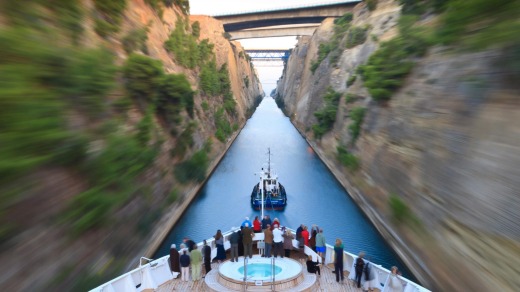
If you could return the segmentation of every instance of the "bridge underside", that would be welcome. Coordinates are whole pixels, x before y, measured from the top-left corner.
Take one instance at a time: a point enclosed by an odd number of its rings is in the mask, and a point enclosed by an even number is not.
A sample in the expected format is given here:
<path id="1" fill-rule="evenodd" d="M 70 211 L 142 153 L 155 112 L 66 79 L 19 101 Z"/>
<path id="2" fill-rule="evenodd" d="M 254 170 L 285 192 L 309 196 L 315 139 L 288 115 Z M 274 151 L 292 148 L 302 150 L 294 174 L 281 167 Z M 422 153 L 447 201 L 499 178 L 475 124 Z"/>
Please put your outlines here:
<path id="1" fill-rule="evenodd" d="M 231 40 L 235 40 L 253 38 L 281 37 L 286 36 L 311 36 L 319 25 L 309 25 L 307 26 L 294 27 L 276 28 L 266 28 L 250 30 L 245 30 L 230 32 Z"/>
<path id="2" fill-rule="evenodd" d="M 329 17 L 339 17 L 350 11 L 360 0 L 334 1 L 316 6 L 307 6 L 269 11 L 262 11 L 250 12 L 239 14 L 219 15 L 214 17 L 220 20 L 223 24 L 225 31 L 231 34 L 231 38 L 235 40 L 239 39 L 252 38 L 311 35 L 314 33 L 316 27 L 325 19 Z"/>
<path id="3" fill-rule="evenodd" d="M 224 24 L 224 30 L 227 32 L 232 32 L 242 30 L 257 28 L 276 26 L 289 25 L 314 24 L 319 24 L 327 17 L 317 16 L 315 17 L 310 17 L 288 18 L 277 18 L 261 20 L 240 22 Z"/>
<path id="4" fill-rule="evenodd" d="M 246 52 L 252 60 L 257 61 L 282 61 L 286 62 L 290 55 L 290 50 L 285 50 L 263 49 L 247 49 Z"/>

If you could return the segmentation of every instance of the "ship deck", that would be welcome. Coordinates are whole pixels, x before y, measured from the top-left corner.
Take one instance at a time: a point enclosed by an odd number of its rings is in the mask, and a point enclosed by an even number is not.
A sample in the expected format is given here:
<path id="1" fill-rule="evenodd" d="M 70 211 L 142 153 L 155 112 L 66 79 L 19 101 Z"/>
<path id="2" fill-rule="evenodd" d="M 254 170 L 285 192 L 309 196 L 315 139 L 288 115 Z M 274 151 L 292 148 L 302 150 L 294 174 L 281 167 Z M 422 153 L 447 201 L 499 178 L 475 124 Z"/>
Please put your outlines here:
<path id="1" fill-rule="evenodd" d="M 364 291 L 360 288 L 357 288 L 355 284 L 350 280 L 348 280 L 348 271 L 343 272 L 345 279 L 343 283 L 337 283 L 333 272 L 334 268 L 331 264 L 321 267 L 321 276 L 317 277 L 316 285 L 313 287 L 312 291 L 327 291 L 334 292 L 339 291 L 360 292 Z M 198 281 L 191 281 L 185 282 L 180 280 L 180 275 L 175 279 L 171 280 L 158 287 L 157 291 L 163 292 L 170 291 L 214 291 L 205 284 L 204 278 Z M 291 251 L 291 258 L 297 260 L 301 261 L 302 265 L 305 267 L 306 256 L 302 253 L 298 251 Z M 216 263 L 212 263 L 212 272 L 218 270 L 219 264 L 215 262 Z M 256 287 L 252 286 L 247 291 L 254 291 Z M 202 267 L 202 273 L 204 276 L 204 267 Z M 372 291 L 380 292 L 377 288 Z M 303 273 L 308 274 L 305 268 Z M 227 252 L 227 257 L 229 260 L 229 252 Z M 244 258 L 241 256 L 238 261 Z M 287 290 L 290 291 L 299 291 L 297 290 Z M 190 275 L 191 277 L 191 270 Z"/>

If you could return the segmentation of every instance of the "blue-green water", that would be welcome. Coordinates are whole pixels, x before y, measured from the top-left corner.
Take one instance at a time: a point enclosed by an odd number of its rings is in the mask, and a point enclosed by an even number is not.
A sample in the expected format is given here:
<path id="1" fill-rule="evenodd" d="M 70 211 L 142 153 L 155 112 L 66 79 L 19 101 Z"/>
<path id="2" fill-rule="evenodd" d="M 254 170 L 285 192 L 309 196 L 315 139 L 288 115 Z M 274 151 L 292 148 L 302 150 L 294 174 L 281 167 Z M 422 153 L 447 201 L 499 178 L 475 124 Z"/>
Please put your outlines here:
<path id="1" fill-rule="evenodd" d="M 315 224 L 323 228 L 327 243 L 333 245 L 336 238 L 341 238 L 347 251 L 356 254 L 364 250 L 368 259 L 387 268 L 397 265 L 406 277 L 414 279 L 394 253 L 336 179 L 312 150 L 305 140 L 276 105 L 272 98 L 266 97 L 249 120 L 212 175 L 153 257 L 157 258 L 169 254 L 169 248 L 172 243 L 180 244 L 184 236 L 188 236 L 196 242 L 211 238 L 218 228 L 225 232 L 232 227 L 238 227 L 247 215 L 252 220 L 261 213 L 252 209 L 250 203 L 250 194 L 258 179 L 255 173 L 265 166 L 267 159 L 267 147 L 271 148 L 272 158 L 272 166 L 279 175 L 279 180 L 285 187 L 288 197 L 288 202 L 284 211 L 265 211 L 273 218 L 278 217 L 282 225 L 296 229 L 302 223 L 308 226 Z"/>
<path id="2" fill-rule="evenodd" d="M 247 267 L 247 276 L 250 277 L 262 278 L 263 277 L 268 277 L 272 276 L 272 269 L 270 264 L 264 263 L 256 263 L 252 264 L 248 264 Z M 278 266 L 274 265 L 274 274 L 277 275 L 281 272 L 282 269 Z M 238 269 L 238 271 L 243 275 L 244 273 L 244 268 L 243 266 Z"/>

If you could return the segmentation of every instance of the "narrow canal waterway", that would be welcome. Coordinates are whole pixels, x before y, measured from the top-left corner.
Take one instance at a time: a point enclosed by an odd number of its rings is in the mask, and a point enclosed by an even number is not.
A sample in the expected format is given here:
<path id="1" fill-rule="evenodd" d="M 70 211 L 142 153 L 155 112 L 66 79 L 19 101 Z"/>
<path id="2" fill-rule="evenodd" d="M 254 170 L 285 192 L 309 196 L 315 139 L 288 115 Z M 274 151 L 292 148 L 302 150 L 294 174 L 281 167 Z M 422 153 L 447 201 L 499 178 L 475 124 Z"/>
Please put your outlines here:
<path id="1" fill-rule="evenodd" d="M 169 254 L 169 248 L 172 243 L 180 244 L 186 235 L 197 242 L 213 237 L 217 229 L 226 231 L 233 227 L 238 227 L 247 215 L 252 221 L 256 215 L 260 216 L 260 211 L 254 211 L 250 204 L 250 196 L 253 186 L 257 183 L 259 170 L 267 164 L 267 148 L 271 147 L 271 165 L 278 174 L 280 183 L 285 186 L 288 197 L 288 204 L 284 211 L 266 210 L 266 214 L 280 219 L 281 224 L 295 229 L 302 223 L 308 226 L 315 224 L 323 228 L 327 243 L 334 244 L 335 238 L 341 238 L 347 251 L 356 254 L 361 251 L 365 251 L 368 259 L 387 268 L 398 265 L 406 278 L 412 276 L 350 197 L 279 108 L 271 97 L 265 97 L 205 185 L 168 236 L 154 256 L 156 258 Z"/>

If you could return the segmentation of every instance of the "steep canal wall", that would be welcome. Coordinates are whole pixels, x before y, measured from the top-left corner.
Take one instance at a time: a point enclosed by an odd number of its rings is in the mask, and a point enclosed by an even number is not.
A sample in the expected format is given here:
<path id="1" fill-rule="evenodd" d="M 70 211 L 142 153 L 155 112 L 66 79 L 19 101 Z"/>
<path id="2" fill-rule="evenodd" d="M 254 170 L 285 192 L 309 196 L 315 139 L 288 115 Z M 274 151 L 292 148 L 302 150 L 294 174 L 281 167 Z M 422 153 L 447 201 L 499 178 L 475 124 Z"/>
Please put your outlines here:
<path id="1" fill-rule="evenodd" d="M 0 37 L 2 41 L 0 71 L 13 78 L 3 83 L 0 91 L 1 115 L 0 154 L 2 178 L 0 182 L 1 203 L 0 208 L 0 286 L 7 291 L 86 291 L 136 266 L 140 257 L 160 242 L 224 154 L 264 95 L 253 66 L 239 43 L 227 40 L 221 22 L 208 17 L 189 16 L 189 1 L 87 0 L 54 2 L 36 1 L 10 1 L 0 4 Z"/>
<path id="2" fill-rule="evenodd" d="M 519 88 L 513 80 L 519 75 L 518 67 L 511 66 L 515 57 L 511 40 L 493 39 L 494 46 L 470 47 L 467 43 L 480 36 L 474 31 L 466 34 L 464 40 L 445 46 L 428 39 L 425 54 L 409 55 L 406 60 L 413 64 L 408 74 L 399 74 L 402 64 L 396 61 L 382 70 L 388 74 L 376 81 L 379 64 L 384 64 L 384 59 L 395 60 L 395 55 L 385 55 L 384 42 L 399 38 L 399 45 L 392 47 L 393 52 L 421 46 L 421 39 L 409 33 L 398 1 L 369 1 L 378 3 L 374 11 L 363 3 L 356 5 L 350 25 L 341 27 L 332 20 L 325 20 L 312 37 L 302 37 L 293 51 L 278 85 L 275 97 L 282 108 L 381 233 L 424 286 L 440 291 L 475 290 L 495 290 L 514 291 L 520 287 L 517 277 L 520 257 L 519 193 L 520 136 L 518 124 L 513 122 L 520 113 Z M 433 12 L 418 15 L 414 26 L 422 31 L 418 34 L 428 36 L 442 26 L 445 12 Z M 383 82 L 396 84 L 388 92 Z M 495 15 L 507 16 L 504 11 L 494 11 Z M 407 39 L 414 39 L 413 45 L 405 43 Z"/>

